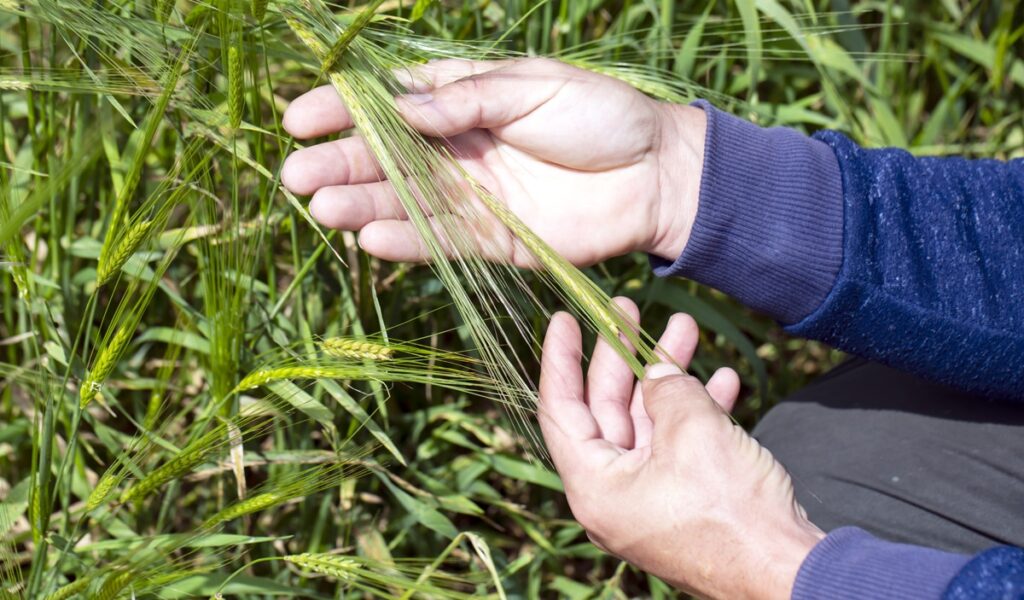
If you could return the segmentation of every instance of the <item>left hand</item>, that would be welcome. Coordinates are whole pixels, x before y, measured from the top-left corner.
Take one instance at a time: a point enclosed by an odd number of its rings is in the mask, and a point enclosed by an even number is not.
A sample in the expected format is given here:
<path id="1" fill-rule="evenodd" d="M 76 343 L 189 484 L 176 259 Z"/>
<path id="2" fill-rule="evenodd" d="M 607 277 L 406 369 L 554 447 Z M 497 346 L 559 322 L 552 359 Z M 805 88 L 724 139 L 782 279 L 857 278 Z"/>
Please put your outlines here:
<path id="1" fill-rule="evenodd" d="M 800 565 L 824 533 L 808 521 L 794 498 L 791 480 L 782 466 L 726 414 L 736 401 L 740 384 L 735 371 L 723 368 L 713 375 L 706 386 L 668 362 L 649 367 L 647 377 L 639 384 L 626 364 L 605 341 L 596 345 L 585 383 L 581 365 L 581 332 L 572 317 L 561 312 L 553 317 L 544 343 L 540 389 L 539 421 L 553 461 L 564 482 L 571 510 L 596 545 L 687 592 L 710 598 L 789 598 Z M 674 315 L 660 341 L 660 350 L 684 367 L 688 365 L 698 342 L 697 324 L 688 315 Z M 616 300 L 636 320 L 638 309 L 629 300 Z"/>

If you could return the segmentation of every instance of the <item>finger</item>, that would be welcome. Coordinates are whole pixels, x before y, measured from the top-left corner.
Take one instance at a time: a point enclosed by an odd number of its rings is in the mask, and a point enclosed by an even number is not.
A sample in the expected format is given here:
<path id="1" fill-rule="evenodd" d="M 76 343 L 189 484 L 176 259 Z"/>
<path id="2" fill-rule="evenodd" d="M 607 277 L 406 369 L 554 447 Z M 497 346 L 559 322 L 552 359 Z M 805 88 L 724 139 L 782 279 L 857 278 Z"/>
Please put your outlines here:
<path id="1" fill-rule="evenodd" d="M 510 65 L 513 61 L 509 60 L 493 61 L 474 61 L 459 59 L 442 59 L 428 62 L 424 64 L 394 70 L 395 78 L 412 93 L 425 93 L 463 78 L 479 75 L 495 69 Z"/>
<path id="2" fill-rule="evenodd" d="M 516 67 L 523 63 L 515 63 L 480 74 L 464 78 L 434 89 L 430 93 L 401 96 L 397 100 L 400 111 L 409 124 L 424 134 L 440 137 L 450 137 L 475 128 L 496 128 L 510 123 L 534 111 L 553 97 L 564 83 L 566 77 L 557 75 L 556 70 L 565 67 L 554 61 L 538 61 L 526 69 Z"/>
<path id="3" fill-rule="evenodd" d="M 642 383 L 644 405 L 654 427 L 651 440 L 652 452 L 658 453 L 658 447 L 666 445 L 685 437 L 686 433 L 681 430 L 685 427 L 700 427 L 713 420 L 725 418 L 720 409 L 711 399 L 701 382 L 692 376 L 686 375 L 676 366 L 669 363 L 659 363 L 648 368 L 647 374 Z"/>
<path id="4" fill-rule="evenodd" d="M 353 127 L 352 119 L 337 92 L 332 86 L 326 85 L 314 89 L 298 97 L 290 103 L 282 118 L 282 125 L 289 134 L 300 139 L 306 139 L 338 132 Z"/>
<path id="5" fill-rule="evenodd" d="M 697 323 L 691 316 L 684 313 L 677 313 L 671 317 L 657 345 L 656 352 L 660 357 L 667 358 L 666 362 L 674 362 L 683 368 L 688 368 L 697 347 L 699 336 L 699 329 Z M 653 432 L 653 424 L 646 411 L 643 400 L 642 388 L 639 384 L 634 387 L 633 395 L 630 404 L 630 414 L 634 432 L 634 447 L 650 446 Z"/>
<path id="6" fill-rule="evenodd" d="M 447 216 L 443 219 L 435 216 L 428 219 L 427 223 L 431 230 L 430 236 L 437 242 L 437 246 L 448 258 L 457 258 L 461 256 L 476 256 L 492 262 L 512 262 L 518 266 L 528 266 L 519 263 L 519 257 L 530 256 L 507 231 L 496 224 L 469 222 L 457 217 Z M 415 224 L 404 220 L 382 220 L 369 223 L 361 230 L 359 241 L 361 247 L 370 254 L 384 260 L 399 262 L 422 262 L 432 259 L 431 252 Z"/>
<path id="7" fill-rule="evenodd" d="M 719 368 L 708 381 L 706 388 L 709 395 L 727 412 L 731 412 L 737 400 L 741 387 L 741 382 L 737 372 L 730 368 Z"/>
<path id="8" fill-rule="evenodd" d="M 666 362 L 674 362 L 684 369 L 688 368 L 697 348 L 699 340 L 699 326 L 691 315 L 684 313 L 677 313 L 672 315 L 655 349 L 655 353 Z"/>
<path id="9" fill-rule="evenodd" d="M 604 439 L 622 448 L 633 448 L 633 429 L 629 414 L 629 402 L 635 380 L 635 376 L 629 364 L 621 357 L 613 346 L 601 336 L 596 343 L 588 371 L 586 387 L 587 402 L 599 426 Z M 634 302 L 626 298 L 619 297 L 614 300 L 630 323 L 639 322 L 639 310 Z M 620 339 L 632 353 L 634 350 L 625 337 L 620 335 Z"/>
<path id="10" fill-rule="evenodd" d="M 314 218 L 326 227 L 350 231 L 360 230 L 374 221 L 389 220 L 403 220 L 409 218 L 390 181 L 356 185 L 348 185 L 324 187 L 318 190 L 310 201 L 309 209 Z"/>
<path id="11" fill-rule="evenodd" d="M 295 194 L 308 195 L 325 186 L 357 184 L 379 181 L 383 179 L 383 174 L 376 160 L 367 147 L 363 138 L 355 136 L 312 146 L 294 151 L 287 158 L 282 169 L 281 178 L 283 185 Z"/>
<path id="12" fill-rule="evenodd" d="M 600 430 L 584 400 L 584 382 L 581 364 L 582 354 L 582 337 L 578 324 L 568 313 L 556 313 L 552 318 L 543 344 L 539 390 L 538 419 L 544 438 L 556 467 L 563 476 L 574 471 L 576 448 L 579 443 L 600 438 Z"/>

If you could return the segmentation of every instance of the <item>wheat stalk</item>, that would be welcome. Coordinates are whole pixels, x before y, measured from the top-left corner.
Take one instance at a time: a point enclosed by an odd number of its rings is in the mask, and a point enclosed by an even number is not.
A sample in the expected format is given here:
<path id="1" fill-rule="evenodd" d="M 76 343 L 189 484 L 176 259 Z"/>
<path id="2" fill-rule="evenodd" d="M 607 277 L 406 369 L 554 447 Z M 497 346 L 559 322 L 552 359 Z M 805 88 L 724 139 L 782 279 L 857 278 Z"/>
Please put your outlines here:
<path id="1" fill-rule="evenodd" d="M 347 358 L 371 360 L 390 360 L 393 356 L 393 349 L 385 345 L 367 341 L 347 338 L 334 337 L 323 340 L 321 346 L 325 353 L 336 358 Z"/>
<path id="2" fill-rule="evenodd" d="M 153 221 L 146 219 L 131 226 L 121 241 L 108 256 L 101 254 L 98 262 L 96 276 L 97 286 L 101 286 L 108 282 L 123 266 L 139 247 L 153 227 Z"/>

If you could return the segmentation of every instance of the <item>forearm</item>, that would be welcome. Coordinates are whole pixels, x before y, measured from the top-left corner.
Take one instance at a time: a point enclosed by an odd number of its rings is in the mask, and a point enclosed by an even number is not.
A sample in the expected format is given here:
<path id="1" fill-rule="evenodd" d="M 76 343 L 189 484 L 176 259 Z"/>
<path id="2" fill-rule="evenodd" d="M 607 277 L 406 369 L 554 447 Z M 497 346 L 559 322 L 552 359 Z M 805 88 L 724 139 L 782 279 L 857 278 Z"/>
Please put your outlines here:
<path id="1" fill-rule="evenodd" d="M 673 264 L 654 259 L 658 274 L 685 276 L 721 289 L 753 308 L 781 320 L 791 333 L 824 341 L 850 352 L 966 389 L 1002 397 L 1019 398 L 1024 385 L 1024 371 L 1012 367 L 1024 353 L 1024 312 L 1018 299 L 1024 296 L 1024 162 L 968 161 L 957 159 L 916 159 L 902 151 L 864 151 L 839 134 L 828 132 L 813 140 L 790 130 L 761 129 L 709 108 L 707 144 L 696 222 L 685 250 Z"/>

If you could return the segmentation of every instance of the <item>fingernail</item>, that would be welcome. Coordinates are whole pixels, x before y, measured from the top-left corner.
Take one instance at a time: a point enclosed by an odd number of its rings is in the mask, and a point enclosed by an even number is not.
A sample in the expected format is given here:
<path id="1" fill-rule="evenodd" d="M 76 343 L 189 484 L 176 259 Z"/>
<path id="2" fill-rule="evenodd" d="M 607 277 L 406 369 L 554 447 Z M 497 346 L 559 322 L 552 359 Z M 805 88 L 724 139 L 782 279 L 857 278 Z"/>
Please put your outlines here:
<path id="1" fill-rule="evenodd" d="M 665 362 L 652 365 L 647 368 L 646 373 L 647 379 L 657 379 L 670 376 L 675 376 L 683 374 L 682 370 L 677 366 L 671 363 L 663 363 Z"/>
<path id="2" fill-rule="evenodd" d="M 405 101 L 415 105 L 422 105 L 433 101 L 433 97 L 432 94 L 426 93 L 418 93 L 414 94 L 405 94 L 400 97 Z"/>

